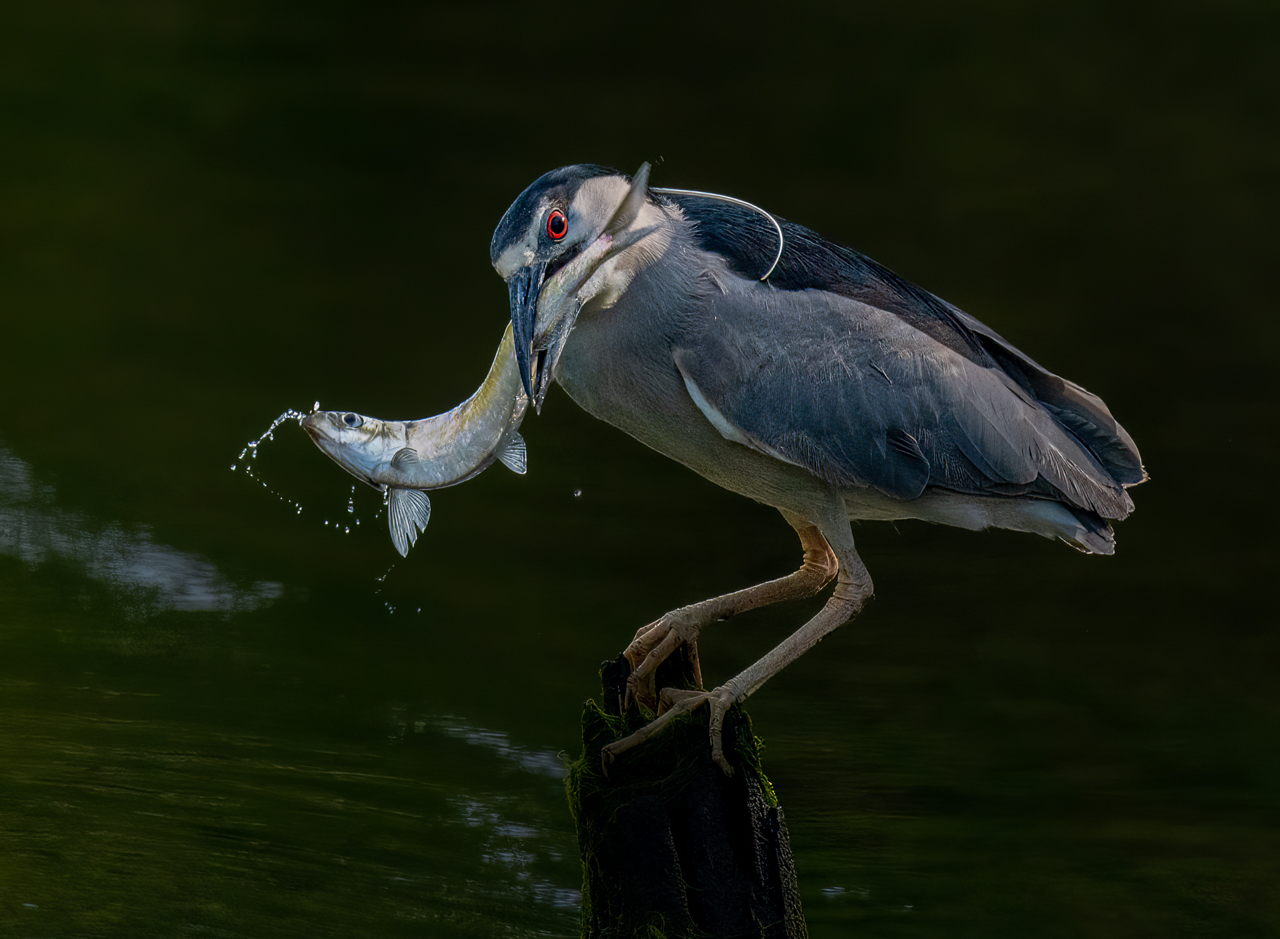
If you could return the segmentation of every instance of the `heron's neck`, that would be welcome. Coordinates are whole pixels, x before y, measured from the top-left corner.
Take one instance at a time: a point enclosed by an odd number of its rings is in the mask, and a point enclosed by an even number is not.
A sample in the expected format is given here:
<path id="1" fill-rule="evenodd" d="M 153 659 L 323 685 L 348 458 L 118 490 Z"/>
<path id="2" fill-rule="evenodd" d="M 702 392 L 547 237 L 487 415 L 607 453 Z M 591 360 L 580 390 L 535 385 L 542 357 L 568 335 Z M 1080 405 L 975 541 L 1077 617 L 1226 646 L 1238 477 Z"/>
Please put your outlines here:
<path id="1" fill-rule="evenodd" d="M 556 371 L 556 380 L 584 409 L 610 422 L 619 423 L 607 415 L 642 391 L 634 383 L 651 384 L 656 375 L 676 374 L 670 358 L 672 345 L 677 345 L 697 327 L 689 320 L 696 317 L 699 306 L 689 300 L 709 289 L 689 232 L 689 224 L 678 214 L 668 214 L 662 234 L 663 253 L 656 257 L 623 253 L 619 267 L 610 273 L 613 294 L 607 297 L 597 294 L 581 311 Z"/>

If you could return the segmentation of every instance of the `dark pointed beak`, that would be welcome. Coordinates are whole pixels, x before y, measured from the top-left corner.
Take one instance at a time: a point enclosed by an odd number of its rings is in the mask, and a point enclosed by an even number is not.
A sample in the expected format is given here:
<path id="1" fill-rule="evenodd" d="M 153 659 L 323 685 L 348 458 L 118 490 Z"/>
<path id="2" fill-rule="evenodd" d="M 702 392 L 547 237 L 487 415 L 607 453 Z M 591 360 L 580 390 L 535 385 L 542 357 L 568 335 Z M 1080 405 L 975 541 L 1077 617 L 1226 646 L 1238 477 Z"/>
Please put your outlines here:
<path id="1" fill-rule="evenodd" d="M 546 344 L 539 350 L 537 384 L 535 389 L 533 343 L 537 326 L 538 303 L 546 279 L 548 262 L 544 260 L 534 262 L 514 272 L 508 280 L 509 296 L 515 353 L 523 386 L 528 399 L 539 411 L 551 379 L 555 364 L 573 325 L 574 317 L 570 317 L 552 340 L 553 349 L 548 359 Z M 652 231 L 652 227 L 639 230 L 629 230 L 644 205 L 649 175 L 649 163 L 644 163 L 633 177 L 627 193 L 599 234 L 585 241 L 585 245 L 604 245 L 607 250 L 597 255 L 592 263 L 584 270 L 577 272 L 575 282 L 567 288 L 573 295 L 607 258 L 636 243 Z M 566 263 L 573 265 L 577 254 Z"/>
<path id="2" fill-rule="evenodd" d="M 545 279 L 546 261 L 539 261 L 520 269 L 513 274 L 508 281 L 511 316 L 515 352 L 525 393 L 530 401 L 534 400 L 531 369 L 532 346 L 536 321 L 538 300 Z"/>

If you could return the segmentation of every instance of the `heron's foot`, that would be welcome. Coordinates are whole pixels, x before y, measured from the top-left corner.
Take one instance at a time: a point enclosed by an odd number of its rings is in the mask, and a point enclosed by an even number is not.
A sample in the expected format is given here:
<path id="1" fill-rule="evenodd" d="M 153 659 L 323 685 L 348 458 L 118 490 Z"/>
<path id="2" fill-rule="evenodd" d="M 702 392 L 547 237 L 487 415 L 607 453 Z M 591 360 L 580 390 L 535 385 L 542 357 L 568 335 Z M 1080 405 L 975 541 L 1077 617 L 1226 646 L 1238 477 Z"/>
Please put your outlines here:
<path id="1" fill-rule="evenodd" d="M 628 736 L 604 747 L 601 754 L 603 774 L 607 775 L 609 766 L 615 761 L 618 755 L 637 746 L 654 736 L 675 718 L 690 713 L 705 704 L 710 706 L 709 733 L 711 757 L 729 777 L 733 775 L 733 769 L 724 756 L 722 730 L 725 716 L 729 709 L 742 699 L 731 681 L 710 691 L 700 691 L 671 688 L 664 688 L 659 696 L 662 710 L 656 719 Z"/>
<path id="2" fill-rule="evenodd" d="M 689 658 L 693 673 L 693 684 L 701 690 L 701 676 L 696 643 L 701 624 L 687 615 L 686 608 L 673 611 L 639 630 L 623 654 L 633 669 L 627 684 L 627 705 L 634 699 L 655 710 L 662 710 L 654 681 L 656 670 L 683 644 L 687 645 Z"/>

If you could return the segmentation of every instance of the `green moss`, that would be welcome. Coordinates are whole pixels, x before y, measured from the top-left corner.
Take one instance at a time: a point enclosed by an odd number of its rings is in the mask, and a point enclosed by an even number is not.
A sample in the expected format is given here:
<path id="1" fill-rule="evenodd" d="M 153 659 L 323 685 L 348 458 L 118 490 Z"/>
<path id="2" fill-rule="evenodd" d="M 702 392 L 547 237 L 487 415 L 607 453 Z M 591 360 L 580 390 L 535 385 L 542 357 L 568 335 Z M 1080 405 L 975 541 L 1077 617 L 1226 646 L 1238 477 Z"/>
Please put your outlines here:
<path id="1" fill-rule="evenodd" d="M 724 717 L 723 738 L 726 758 L 736 771 L 727 777 L 710 757 L 709 709 L 704 707 L 673 720 L 651 739 L 623 753 L 603 771 L 601 748 L 640 729 L 656 716 L 638 705 L 620 715 L 608 713 L 594 701 L 586 702 L 582 719 L 583 752 L 570 766 L 565 786 L 583 857 L 582 935 L 598 939 L 739 935 L 725 930 L 726 918 L 751 916 L 746 907 L 786 908 L 778 898 L 781 880 L 766 871 L 776 871 L 779 841 L 787 838 L 776 830 L 778 799 L 761 768 L 760 746 L 745 712 L 735 707 Z"/>
<path id="2" fill-rule="evenodd" d="M 639 730 L 658 715 L 640 705 L 621 715 L 608 714 L 594 700 L 584 703 L 582 722 L 583 753 L 569 766 L 566 784 L 571 811 L 577 823 L 584 794 L 608 792 L 610 800 L 625 799 L 629 793 L 638 790 L 650 791 L 659 784 L 672 800 L 678 797 L 684 787 L 697 779 L 689 770 L 710 760 L 709 711 L 705 706 L 671 721 L 661 732 L 639 746 L 620 755 L 605 775 L 600 758 L 604 747 Z M 759 784 L 769 806 L 778 805 L 776 793 L 763 771 L 760 753 L 763 742 L 753 734 L 750 718 L 740 707 L 734 707 L 725 715 L 722 736 L 726 757 L 736 771 L 746 771 Z"/>

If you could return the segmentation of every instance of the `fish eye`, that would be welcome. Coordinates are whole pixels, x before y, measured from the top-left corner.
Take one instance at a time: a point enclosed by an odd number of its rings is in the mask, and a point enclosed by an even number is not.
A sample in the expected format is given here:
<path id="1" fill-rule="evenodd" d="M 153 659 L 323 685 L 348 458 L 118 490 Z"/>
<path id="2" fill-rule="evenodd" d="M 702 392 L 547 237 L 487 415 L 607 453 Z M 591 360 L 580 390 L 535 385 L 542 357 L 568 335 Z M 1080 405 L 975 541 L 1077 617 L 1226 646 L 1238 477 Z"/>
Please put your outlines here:
<path id="1" fill-rule="evenodd" d="M 360 426 L 363 421 L 359 414 L 349 412 L 344 415 L 343 420 L 346 425 L 353 428 Z"/>
<path id="2" fill-rule="evenodd" d="M 561 241 L 567 233 L 568 227 L 568 222 L 565 213 L 559 209 L 554 209 L 548 214 L 546 225 L 547 234 L 554 241 Z"/>

